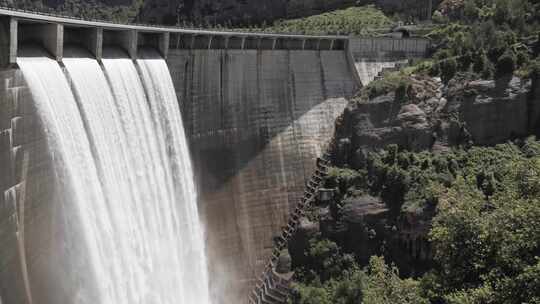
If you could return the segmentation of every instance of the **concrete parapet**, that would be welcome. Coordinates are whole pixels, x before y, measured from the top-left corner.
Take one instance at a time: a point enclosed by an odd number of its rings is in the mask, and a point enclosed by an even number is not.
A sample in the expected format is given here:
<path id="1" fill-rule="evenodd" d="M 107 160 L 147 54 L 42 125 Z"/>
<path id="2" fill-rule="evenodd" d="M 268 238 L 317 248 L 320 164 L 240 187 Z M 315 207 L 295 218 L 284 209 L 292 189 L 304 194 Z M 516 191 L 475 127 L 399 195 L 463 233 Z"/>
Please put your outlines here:
<path id="1" fill-rule="evenodd" d="M 344 50 L 347 44 L 348 37 L 340 36 L 317 36 L 237 32 L 198 30 L 193 30 L 171 27 L 158 27 L 120 24 L 73 19 L 50 15 L 36 14 L 14 10 L 0 9 L 0 46 L 1 54 L 0 62 L 4 66 L 10 63 L 16 63 L 18 45 L 22 43 L 33 43 L 41 45 L 50 52 L 55 59 L 62 61 L 64 44 L 77 44 L 86 48 L 99 60 L 101 57 L 103 45 L 112 45 L 121 47 L 135 60 L 137 56 L 137 47 L 141 46 L 157 48 L 163 56 L 167 57 L 169 48 L 180 49 L 231 49 L 280 50 Z"/>

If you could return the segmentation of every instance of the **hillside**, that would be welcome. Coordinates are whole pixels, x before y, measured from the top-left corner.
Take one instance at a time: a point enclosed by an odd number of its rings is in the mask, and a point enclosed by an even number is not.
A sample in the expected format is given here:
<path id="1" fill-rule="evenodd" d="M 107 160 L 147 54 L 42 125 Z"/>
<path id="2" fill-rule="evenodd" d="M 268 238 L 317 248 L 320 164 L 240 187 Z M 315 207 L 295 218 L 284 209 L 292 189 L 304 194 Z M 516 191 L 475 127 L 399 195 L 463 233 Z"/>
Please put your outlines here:
<path id="1" fill-rule="evenodd" d="M 295 33 L 300 33 L 316 35 L 317 34 L 345 34 L 366 35 L 371 31 L 383 28 L 387 28 L 395 23 L 381 11 L 372 5 L 358 7 L 351 7 L 346 9 L 336 10 L 321 14 L 302 18 L 276 21 L 272 25 L 263 28 L 257 27 L 243 30 L 270 32 Z"/>
<path id="2" fill-rule="evenodd" d="M 364 5 L 373 4 L 389 14 L 396 14 L 424 19 L 427 15 L 425 0 L 323 0 L 274 0 L 270 1 L 250 0 L 223 0 L 219 1 L 211 0 L 0 0 L 0 5 L 27 9 L 47 11 L 51 10 L 70 15 L 87 18 L 96 18 L 124 22 L 131 22 L 135 21 L 170 25 L 184 22 L 202 26 L 214 25 L 218 24 L 239 26 L 269 24 L 281 19 L 291 19 L 319 14 L 356 5 Z M 440 0 L 433 0 L 436 4 Z"/>

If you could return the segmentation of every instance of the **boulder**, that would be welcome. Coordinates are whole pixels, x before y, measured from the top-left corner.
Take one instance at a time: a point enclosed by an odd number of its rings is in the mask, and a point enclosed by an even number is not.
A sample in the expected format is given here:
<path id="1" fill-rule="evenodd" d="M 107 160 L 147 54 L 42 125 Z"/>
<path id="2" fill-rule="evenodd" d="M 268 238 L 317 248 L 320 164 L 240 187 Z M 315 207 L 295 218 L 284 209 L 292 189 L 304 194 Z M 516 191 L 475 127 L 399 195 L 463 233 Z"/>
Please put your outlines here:
<path id="1" fill-rule="evenodd" d="M 389 216 L 389 210 L 380 198 L 368 195 L 364 195 L 359 197 L 349 198 L 344 201 L 341 213 L 340 223 L 342 230 L 340 237 L 340 243 L 343 244 L 347 252 L 353 252 L 363 262 L 367 262 L 370 256 L 381 253 L 379 252 L 384 240 L 388 236 L 387 228 L 387 224 Z"/>
<path id="2" fill-rule="evenodd" d="M 288 245 L 288 250 L 293 261 L 294 261 L 300 264 L 303 264 L 307 262 L 305 255 L 305 251 L 309 249 L 309 240 L 319 232 L 319 223 L 313 222 L 303 216 L 300 220 L 299 226 L 296 232 L 292 237 Z"/>

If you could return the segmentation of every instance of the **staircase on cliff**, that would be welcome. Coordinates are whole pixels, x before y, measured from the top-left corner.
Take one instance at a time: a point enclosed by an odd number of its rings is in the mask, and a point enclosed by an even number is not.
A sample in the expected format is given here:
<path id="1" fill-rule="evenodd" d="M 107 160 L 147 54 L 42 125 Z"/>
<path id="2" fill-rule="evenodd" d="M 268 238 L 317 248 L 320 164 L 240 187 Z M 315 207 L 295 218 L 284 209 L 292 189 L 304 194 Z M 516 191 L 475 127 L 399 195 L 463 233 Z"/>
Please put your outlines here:
<path id="1" fill-rule="evenodd" d="M 324 178 L 327 176 L 330 163 L 330 149 L 328 149 L 321 157 L 317 159 L 316 170 L 308 182 L 302 198 L 294 210 L 291 214 L 287 225 L 282 232 L 273 250 L 270 260 L 258 281 L 257 285 L 249 296 L 248 304 L 273 304 L 286 303 L 291 291 L 290 286 L 292 279 L 292 274 L 283 275 L 276 272 L 276 267 L 282 250 L 286 248 L 287 244 L 295 233 L 299 226 L 301 217 L 305 215 L 307 209 L 315 200 L 318 192 L 322 185 Z"/>

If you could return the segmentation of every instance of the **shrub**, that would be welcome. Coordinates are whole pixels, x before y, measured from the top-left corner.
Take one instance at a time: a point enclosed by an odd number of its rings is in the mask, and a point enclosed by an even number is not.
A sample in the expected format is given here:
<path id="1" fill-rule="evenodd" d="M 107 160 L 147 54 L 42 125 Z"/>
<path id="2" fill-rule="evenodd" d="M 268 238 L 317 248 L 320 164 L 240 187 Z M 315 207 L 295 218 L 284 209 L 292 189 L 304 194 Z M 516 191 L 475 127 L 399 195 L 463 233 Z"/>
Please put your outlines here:
<path id="1" fill-rule="evenodd" d="M 522 51 L 519 51 L 516 56 L 517 62 L 517 66 L 521 67 L 526 65 L 529 63 L 530 59 L 529 53 L 526 51 Z"/>
<path id="2" fill-rule="evenodd" d="M 387 265 L 383 257 L 373 257 L 370 259 L 369 272 L 367 287 L 364 293 L 364 298 L 362 303 L 367 304 L 428 304 L 427 300 L 420 295 L 420 287 L 418 282 L 411 279 L 401 279 L 396 267 Z"/>
<path id="3" fill-rule="evenodd" d="M 448 83 L 455 75 L 457 71 L 458 64 L 455 58 L 451 58 L 441 62 L 441 76 L 442 80 L 444 83 Z"/>
<path id="4" fill-rule="evenodd" d="M 429 75 L 433 77 L 439 76 L 441 71 L 441 68 L 439 63 L 436 63 L 432 65 L 429 71 Z"/>
<path id="5" fill-rule="evenodd" d="M 481 51 L 477 53 L 475 57 L 473 59 L 473 71 L 476 73 L 481 75 L 482 77 L 487 79 L 492 77 L 493 71 L 493 66 L 489 60 L 484 50 L 481 50 Z"/>
<path id="6" fill-rule="evenodd" d="M 512 51 L 506 51 L 505 53 L 498 58 L 496 66 L 497 75 L 499 75 L 499 76 L 512 74 L 516 68 L 516 64 L 517 60 L 516 57 Z"/>
<path id="7" fill-rule="evenodd" d="M 410 85 L 409 83 L 405 81 L 401 81 L 398 86 L 395 92 L 395 99 L 396 103 L 400 104 L 404 104 L 409 100 L 409 96 L 408 94 L 410 89 Z"/>
<path id="8" fill-rule="evenodd" d="M 465 71 L 469 70 L 470 67 L 473 62 L 474 58 L 474 57 L 471 51 L 466 51 L 464 55 L 462 56 L 460 61 L 459 62 L 459 69 L 463 71 Z"/>
<path id="9" fill-rule="evenodd" d="M 464 4 L 464 15 L 470 20 L 474 20 L 478 18 L 479 16 L 479 9 L 474 0 L 466 0 Z"/>

